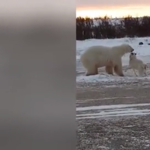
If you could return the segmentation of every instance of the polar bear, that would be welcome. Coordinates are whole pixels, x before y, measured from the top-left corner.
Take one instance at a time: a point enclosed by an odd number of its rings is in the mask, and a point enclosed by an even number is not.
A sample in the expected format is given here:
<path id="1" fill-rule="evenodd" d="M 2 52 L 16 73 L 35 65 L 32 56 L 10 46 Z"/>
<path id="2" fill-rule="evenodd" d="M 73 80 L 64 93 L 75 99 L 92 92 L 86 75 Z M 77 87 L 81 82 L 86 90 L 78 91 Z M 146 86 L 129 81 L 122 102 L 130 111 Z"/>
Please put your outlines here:
<path id="1" fill-rule="evenodd" d="M 113 69 L 116 74 L 120 76 L 125 76 L 123 75 L 122 66 L 122 62 L 121 58 L 124 54 L 133 52 L 134 50 L 130 45 L 126 44 L 124 44 L 120 45 L 111 47 L 101 46 L 93 46 L 89 48 L 81 55 L 80 59 L 83 65 L 87 71 L 86 74 L 86 76 L 94 75 L 98 74 L 98 68 L 103 67 L 105 67 L 106 72 L 113 75 Z"/>

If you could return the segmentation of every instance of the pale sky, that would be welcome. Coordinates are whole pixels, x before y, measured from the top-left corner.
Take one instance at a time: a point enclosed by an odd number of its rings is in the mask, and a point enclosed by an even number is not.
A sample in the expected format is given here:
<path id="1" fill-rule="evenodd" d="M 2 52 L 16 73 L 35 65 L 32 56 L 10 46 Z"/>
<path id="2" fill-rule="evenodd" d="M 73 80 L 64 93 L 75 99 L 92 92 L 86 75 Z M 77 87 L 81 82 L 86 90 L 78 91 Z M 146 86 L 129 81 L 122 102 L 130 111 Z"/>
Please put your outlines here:
<path id="1" fill-rule="evenodd" d="M 1 25 L 4 21 L 5 19 L 5 22 L 18 23 L 18 21 L 23 24 L 27 21 L 25 20 L 30 20 L 33 22 L 34 22 L 39 19 L 52 18 L 51 16 L 54 14 L 56 15 L 56 9 L 57 7 L 58 11 L 63 7 L 63 3 L 61 6 L 51 0 L 3 0 L 5 1 L 0 1 L 0 23 Z"/>
<path id="2" fill-rule="evenodd" d="M 13 25 L 11 24 L 18 25 L 25 25 L 33 23 L 41 23 L 45 24 L 47 22 L 55 25 L 56 24 L 65 24 L 72 13 L 74 17 L 74 11 L 76 7 L 76 3 L 69 0 L 64 0 L 60 2 L 61 1 L 55 0 L 57 1 L 49 0 L 1 0 L 0 3 L 0 25 L 3 24 L 7 23 L 9 25 Z M 64 17 L 60 16 L 62 15 L 66 17 Z"/>
<path id="3" fill-rule="evenodd" d="M 104 16 L 106 15 L 114 17 L 120 17 L 130 15 L 134 16 L 138 16 L 149 15 L 150 17 L 150 0 L 76 0 L 76 16 L 81 16 L 85 17 L 86 16 L 93 17 Z"/>

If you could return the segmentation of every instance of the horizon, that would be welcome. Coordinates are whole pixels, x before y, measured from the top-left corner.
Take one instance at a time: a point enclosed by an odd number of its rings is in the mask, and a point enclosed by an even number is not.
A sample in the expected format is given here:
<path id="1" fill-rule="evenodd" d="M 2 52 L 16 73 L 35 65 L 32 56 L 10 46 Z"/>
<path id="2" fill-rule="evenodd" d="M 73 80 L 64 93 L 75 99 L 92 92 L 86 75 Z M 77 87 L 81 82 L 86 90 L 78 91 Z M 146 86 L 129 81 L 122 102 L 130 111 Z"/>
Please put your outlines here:
<path id="1" fill-rule="evenodd" d="M 122 19 L 127 17 L 138 18 L 146 17 L 150 17 L 150 15 L 136 16 L 131 16 L 130 14 L 125 16 L 119 17 L 113 17 L 105 15 L 106 16 L 98 16 L 94 17 L 84 16 L 76 16 L 76 20 L 78 18 L 82 18 L 87 19 L 85 18 L 94 19 L 104 19 L 102 18 L 107 17 L 109 19 Z"/>
<path id="2" fill-rule="evenodd" d="M 98 16 L 94 17 L 84 16 L 85 17 L 81 16 L 76 16 L 76 20 L 78 18 L 82 18 L 87 19 L 85 18 L 94 19 L 104 19 L 102 18 L 107 17 L 109 19 L 122 19 L 128 17 L 137 18 L 150 17 L 150 15 L 137 16 L 133 16 L 129 14 L 129 15 L 124 16 L 120 17 L 113 17 L 105 15 L 106 16 Z"/>
<path id="3" fill-rule="evenodd" d="M 84 17 L 94 18 L 107 16 L 110 18 L 122 18 L 128 16 L 137 17 L 150 16 L 150 1 L 148 0 L 143 0 L 142 2 L 138 0 L 131 0 L 133 1 L 128 0 L 124 1 L 116 0 L 107 0 L 103 1 L 99 0 L 92 0 L 94 1 L 89 0 L 85 0 L 79 1 L 81 0 L 76 0 L 77 3 L 76 8 L 76 18 L 79 17 Z"/>
<path id="4" fill-rule="evenodd" d="M 80 9 L 82 8 L 78 9 L 77 7 L 76 12 L 76 19 L 77 17 L 81 17 L 86 18 L 86 17 L 91 18 L 97 18 L 102 17 L 102 18 L 106 16 L 110 18 L 123 18 L 129 16 L 135 17 L 139 17 L 150 16 L 150 6 L 146 7 L 141 7 L 137 9 L 129 10 L 132 8 L 127 8 L 121 9 L 123 8 L 118 8 L 114 10 L 115 9 L 106 10 L 108 9 Z"/>

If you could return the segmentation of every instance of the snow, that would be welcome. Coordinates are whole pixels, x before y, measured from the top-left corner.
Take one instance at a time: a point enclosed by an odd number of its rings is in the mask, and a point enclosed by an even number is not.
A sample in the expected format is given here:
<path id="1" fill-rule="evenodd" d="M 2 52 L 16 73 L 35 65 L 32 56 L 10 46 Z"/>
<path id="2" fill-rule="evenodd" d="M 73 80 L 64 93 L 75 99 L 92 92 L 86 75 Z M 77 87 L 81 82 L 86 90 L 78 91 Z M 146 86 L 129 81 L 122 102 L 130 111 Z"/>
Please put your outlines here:
<path id="1" fill-rule="evenodd" d="M 107 22 L 108 21 L 111 25 L 119 25 L 123 19 L 117 18 L 108 18 Z M 93 26 L 99 26 L 99 23 L 102 23 L 102 19 L 93 19 Z"/>
<path id="2" fill-rule="evenodd" d="M 107 18 L 107 20 L 111 25 L 120 25 L 122 23 L 124 24 L 124 21 L 123 20 L 124 20 L 124 18 Z M 97 19 L 93 19 L 93 26 L 98 26 L 99 25 L 99 23 L 102 23 L 102 19 L 98 18 Z M 140 24 L 142 23 L 142 18 L 138 18 Z M 123 22 L 122 22 L 123 21 Z"/>
<path id="3" fill-rule="evenodd" d="M 130 70 L 126 72 L 124 72 L 125 76 L 126 77 L 120 77 L 116 75 L 112 76 L 107 74 L 106 73 L 103 69 L 100 68 L 100 72 L 98 75 L 90 76 L 85 76 L 85 70 L 80 61 L 80 57 L 81 55 L 88 47 L 96 45 L 111 46 L 119 45 L 125 43 L 129 44 L 133 47 L 135 52 L 137 53 L 137 57 L 142 60 L 143 60 L 144 63 L 150 63 L 150 45 L 147 44 L 150 43 L 150 37 L 137 38 L 139 37 L 132 38 L 124 37 L 126 38 L 114 39 L 89 39 L 82 41 L 76 41 L 76 71 L 77 73 L 76 82 L 111 82 L 120 81 L 129 82 L 139 80 L 150 80 L 150 70 L 148 70 L 148 76 L 144 77 L 135 77 L 135 76 L 132 70 Z M 127 54 L 125 54 L 122 58 L 123 67 L 128 66 L 129 60 L 129 53 Z M 144 43 L 143 45 L 139 45 L 139 42 L 143 42 Z"/>
<path id="4" fill-rule="evenodd" d="M 131 107 L 146 106 L 150 106 L 150 103 L 143 103 L 139 104 L 124 104 L 112 105 L 108 105 L 96 106 L 82 107 L 77 107 L 76 110 L 79 111 L 95 110 L 97 110 L 100 109 L 98 110 L 111 109 L 121 108 L 125 108 L 129 107 L 127 108 Z"/>
<path id="5" fill-rule="evenodd" d="M 148 108 L 139 109 L 141 108 L 139 107 L 150 106 L 150 103 L 143 103 L 141 104 L 132 104 L 110 105 L 97 106 L 81 107 L 76 108 L 77 112 L 88 111 L 92 111 L 92 113 L 90 112 L 91 113 L 87 113 L 77 114 L 76 117 L 78 119 L 90 119 L 99 118 L 114 117 L 131 116 L 137 116 L 146 115 L 150 114 L 150 109 Z M 93 112 L 93 110 L 97 110 L 99 112 Z"/>
<path id="6" fill-rule="evenodd" d="M 100 113 L 98 114 L 97 112 L 97 115 L 93 115 L 95 114 L 91 115 L 87 114 L 86 116 L 86 114 L 78 117 L 77 115 L 77 117 L 78 121 L 80 119 L 90 119 L 101 118 L 112 117 L 116 117 L 131 116 L 138 116 L 149 115 L 150 114 L 150 110 L 140 110 L 136 109 L 138 110 L 128 111 L 130 110 L 125 110 L 125 111 L 121 113 L 120 111 L 116 112 L 118 111 L 114 111 L 113 113 L 107 113 L 109 112 L 104 113 Z"/>

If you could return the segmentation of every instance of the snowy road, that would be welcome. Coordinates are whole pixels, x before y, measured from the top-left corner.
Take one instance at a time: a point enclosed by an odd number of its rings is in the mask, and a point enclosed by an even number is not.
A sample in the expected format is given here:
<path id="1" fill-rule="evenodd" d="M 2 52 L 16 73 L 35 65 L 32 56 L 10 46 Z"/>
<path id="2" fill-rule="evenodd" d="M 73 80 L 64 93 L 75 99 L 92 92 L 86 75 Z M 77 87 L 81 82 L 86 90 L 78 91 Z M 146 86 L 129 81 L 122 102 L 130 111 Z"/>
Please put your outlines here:
<path id="1" fill-rule="evenodd" d="M 77 103 L 76 111 L 77 133 L 77 149 L 94 150 L 149 150 L 150 148 L 150 98 L 150 81 L 148 86 L 141 86 L 142 80 L 141 83 L 135 83 L 135 85 L 131 84 L 124 85 L 120 87 L 105 87 L 105 86 L 101 88 L 98 84 L 89 83 L 88 86 L 84 87 L 77 88 L 77 99 L 76 103 Z"/>
<path id="2" fill-rule="evenodd" d="M 107 39 L 101 40 L 91 39 L 83 41 L 77 41 L 76 60 L 76 86 L 77 92 L 76 99 L 76 111 L 77 133 L 77 149 L 91 150 L 149 150 L 150 148 L 150 85 L 150 45 L 146 44 L 150 41 L 150 37 L 143 38 L 137 38 Z M 102 67 L 99 71 L 99 75 L 91 76 L 85 76 L 85 71 L 79 59 L 83 51 L 90 46 L 97 45 L 102 45 L 107 46 L 109 42 L 109 46 L 117 45 L 123 43 L 129 43 L 134 48 L 138 58 L 142 59 L 149 67 L 147 71 L 147 77 L 135 77 L 131 69 L 126 72 L 124 70 L 125 77 L 111 76 L 105 73 L 104 69 Z M 128 65 L 129 55 L 122 56 L 123 69 Z M 141 41 L 145 44 L 140 46 L 138 44 Z"/>

